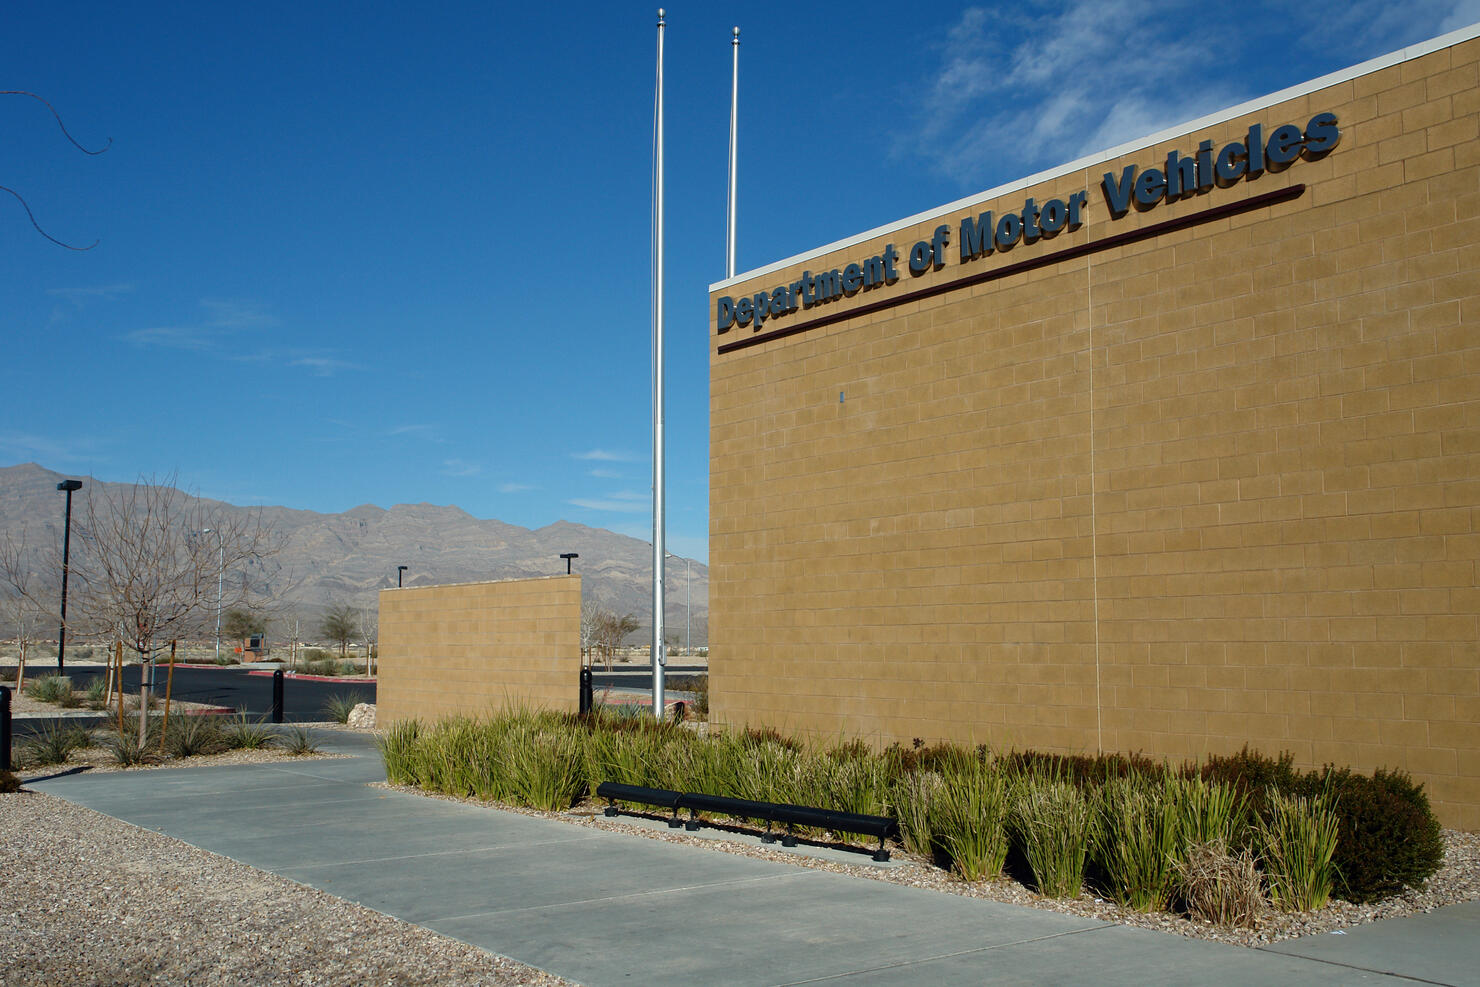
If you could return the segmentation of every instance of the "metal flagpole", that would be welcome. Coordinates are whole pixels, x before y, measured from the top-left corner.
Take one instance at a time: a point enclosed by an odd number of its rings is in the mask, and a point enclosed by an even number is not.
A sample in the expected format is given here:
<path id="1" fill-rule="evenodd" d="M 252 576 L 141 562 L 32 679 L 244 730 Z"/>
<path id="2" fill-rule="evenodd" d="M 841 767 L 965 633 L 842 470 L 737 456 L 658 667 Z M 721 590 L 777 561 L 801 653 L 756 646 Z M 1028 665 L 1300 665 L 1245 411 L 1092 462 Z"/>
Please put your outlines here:
<path id="1" fill-rule="evenodd" d="M 664 388 L 663 363 L 664 263 L 663 78 L 664 10 L 659 9 L 657 27 L 657 67 L 655 101 L 653 320 L 653 549 L 652 692 L 653 715 L 660 720 L 664 715 L 664 668 L 666 661 L 664 642 L 664 571 L 666 562 L 664 500 Z"/>
<path id="2" fill-rule="evenodd" d="M 727 279 L 734 277 L 736 264 L 736 189 L 738 132 L 737 127 L 738 99 L 738 54 L 740 30 L 737 25 L 733 28 L 732 45 L 732 98 L 730 128 L 729 163 L 729 177 L 727 207 L 727 246 L 725 275 Z"/>

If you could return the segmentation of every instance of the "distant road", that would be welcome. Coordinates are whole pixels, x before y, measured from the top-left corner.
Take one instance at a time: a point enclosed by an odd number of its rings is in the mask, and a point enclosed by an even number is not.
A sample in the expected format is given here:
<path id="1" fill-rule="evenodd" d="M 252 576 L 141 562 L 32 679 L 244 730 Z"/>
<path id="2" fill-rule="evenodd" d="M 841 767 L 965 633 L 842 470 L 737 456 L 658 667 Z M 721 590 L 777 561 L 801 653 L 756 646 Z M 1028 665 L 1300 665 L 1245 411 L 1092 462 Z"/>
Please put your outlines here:
<path id="1" fill-rule="evenodd" d="M 247 670 L 229 667 L 202 669 L 176 666 L 171 694 L 173 699 L 245 710 L 253 718 L 269 716 L 272 711 L 272 675 L 250 675 Z M 292 722 L 321 721 L 327 718 L 322 707 L 332 694 L 354 695 L 358 702 L 375 703 L 377 686 L 372 682 L 317 682 L 285 677 L 284 698 L 284 720 Z M 103 666 L 81 666 L 68 664 L 67 673 L 76 691 L 84 691 L 92 679 L 107 674 Z M 125 693 L 137 694 L 141 678 L 141 666 L 125 666 L 123 677 Z M 155 690 L 162 699 L 168 670 L 167 665 L 158 665 L 155 676 Z M 37 666 L 33 664 L 27 666 L 27 679 L 56 672 L 56 666 Z"/>

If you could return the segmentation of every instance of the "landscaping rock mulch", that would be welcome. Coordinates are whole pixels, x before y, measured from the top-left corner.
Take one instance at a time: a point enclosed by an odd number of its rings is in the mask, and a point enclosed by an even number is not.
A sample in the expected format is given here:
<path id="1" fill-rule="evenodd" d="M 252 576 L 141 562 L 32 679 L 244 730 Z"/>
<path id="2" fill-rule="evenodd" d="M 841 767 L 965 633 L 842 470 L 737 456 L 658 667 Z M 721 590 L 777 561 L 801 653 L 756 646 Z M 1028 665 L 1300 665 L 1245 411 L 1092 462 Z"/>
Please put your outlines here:
<path id="1" fill-rule="evenodd" d="M 321 892 L 45 794 L 24 791 L 0 796 L 0 987 L 57 987 L 90 984 L 243 984 L 366 987 L 373 985 L 562 985 L 567 981 Z"/>
<path id="2" fill-rule="evenodd" d="M 1254 929 L 1219 926 L 1169 913 L 1139 913 L 1085 892 L 1072 901 L 1046 898 L 1010 878 L 969 883 L 923 859 L 896 848 L 890 849 L 897 866 L 852 865 L 778 849 L 759 843 L 689 836 L 683 830 L 653 829 L 604 816 L 600 805 L 592 802 L 566 813 L 548 813 L 521 807 L 492 805 L 502 810 L 655 839 L 941 892 L 1054 911 L 1107 922 L 1248 947 L 1256 947 L 1309 935 L 1334 931 L 1376 921 L 1430 911 L 1442 906 L 1480 899 L 1480 835 L 1446 830 L 1444 864 L 1422 889 L 1411 889 L 1379 903 L 1361 905 L 1335 900 L 1316 912 L 1287 913 L 1265 905 Z M 476 799 L 458 799 L 410 787 L 385 784 L 387 788 L 432 798 L 488 804 Z"/>

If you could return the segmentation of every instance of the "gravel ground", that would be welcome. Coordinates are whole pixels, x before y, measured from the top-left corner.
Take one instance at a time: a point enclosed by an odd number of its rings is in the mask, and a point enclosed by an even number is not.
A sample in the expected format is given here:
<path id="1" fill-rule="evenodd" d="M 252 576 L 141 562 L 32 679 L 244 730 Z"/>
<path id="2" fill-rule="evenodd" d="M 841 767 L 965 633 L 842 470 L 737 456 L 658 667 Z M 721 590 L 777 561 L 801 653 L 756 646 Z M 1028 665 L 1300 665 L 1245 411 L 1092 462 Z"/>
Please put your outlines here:
<path id="1" fill-rule="evenodd" d="M 0 986 L 13 987 L 138 984 L 265 985 L 558 985 L 567 981 L 312 889 L 41 793 L 0 794 Z"/>
<path id="2" fill-rule="evenodd" d="M 1317 912 L 1286 913 L 1265 905 L 1254 929 L 1219 926 L 1168 913 L 1142 914 L 1084 892 L 1074 900 L 1051 900 L 1008 878 L 970 883 L 898 848 L 891 848 L 892 859 L 903 863 L 888 868 L 867 864 L 851 865 L 772 848 L 749 840 L 745 842 L 688 836 L 682 830 L 652 829 L 603 816 L 600 804 L 589 803 L 568 813 L 554 814 L 518 807 L 498 805 L 502 810 L 667 841 L 941 892 L 992 900 L 1190 937 L 1251 947 L 1433 910 L 1439 907 L 1480 898 L 1480 835 L 1446 830 L 1443 835 L 1446 850 L 1444 864 L 1421 891 L 1413 889 L 1377 904 L 1359 905 L 1337 900 Z M 384 785 L 388 788 L 434 798 L 478 803 L 477 799 L 458 799 L 402 786 Z"/>

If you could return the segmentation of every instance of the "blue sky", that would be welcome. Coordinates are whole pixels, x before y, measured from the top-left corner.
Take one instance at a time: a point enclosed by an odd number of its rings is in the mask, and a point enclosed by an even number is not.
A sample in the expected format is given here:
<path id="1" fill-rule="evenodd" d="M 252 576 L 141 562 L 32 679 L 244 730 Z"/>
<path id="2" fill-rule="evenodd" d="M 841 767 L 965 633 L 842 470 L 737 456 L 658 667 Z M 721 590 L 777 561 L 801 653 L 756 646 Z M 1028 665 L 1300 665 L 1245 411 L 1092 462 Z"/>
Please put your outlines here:
<path id="1" fill-rule="evenodd" d="M 58 471 L 119 481 L 168 472 L 209 497 L 320 510 L 427 501 L 534 528 L 562 519 L 650 537 L 650 168 L 655 5 L 442 3 L 50 3 L 9 6 L 0 47 L 0 89 L 34 90 L 53 103 L 80 144 L 108 152 L 90 157 L 68 143 L 44 106 L 19 96 L 0 97 L 0 184 L 23 195 L 48 234 L 91 251 L 65 250 L 38 236 L 15 199 L 0 195 L 0 331 L 5 341 L 0 466 L 33 460 Z M 667 34 L 667 304 L 669 550 L 707 560 L 707 285 L 723 276 L 730 25 L 742 26 L 738 249 L 741 272 L 1479 20 L 1480 0 L 1210 4 L 1112 1 L 971 6 L 860 3 L 670 5 Z"/>

